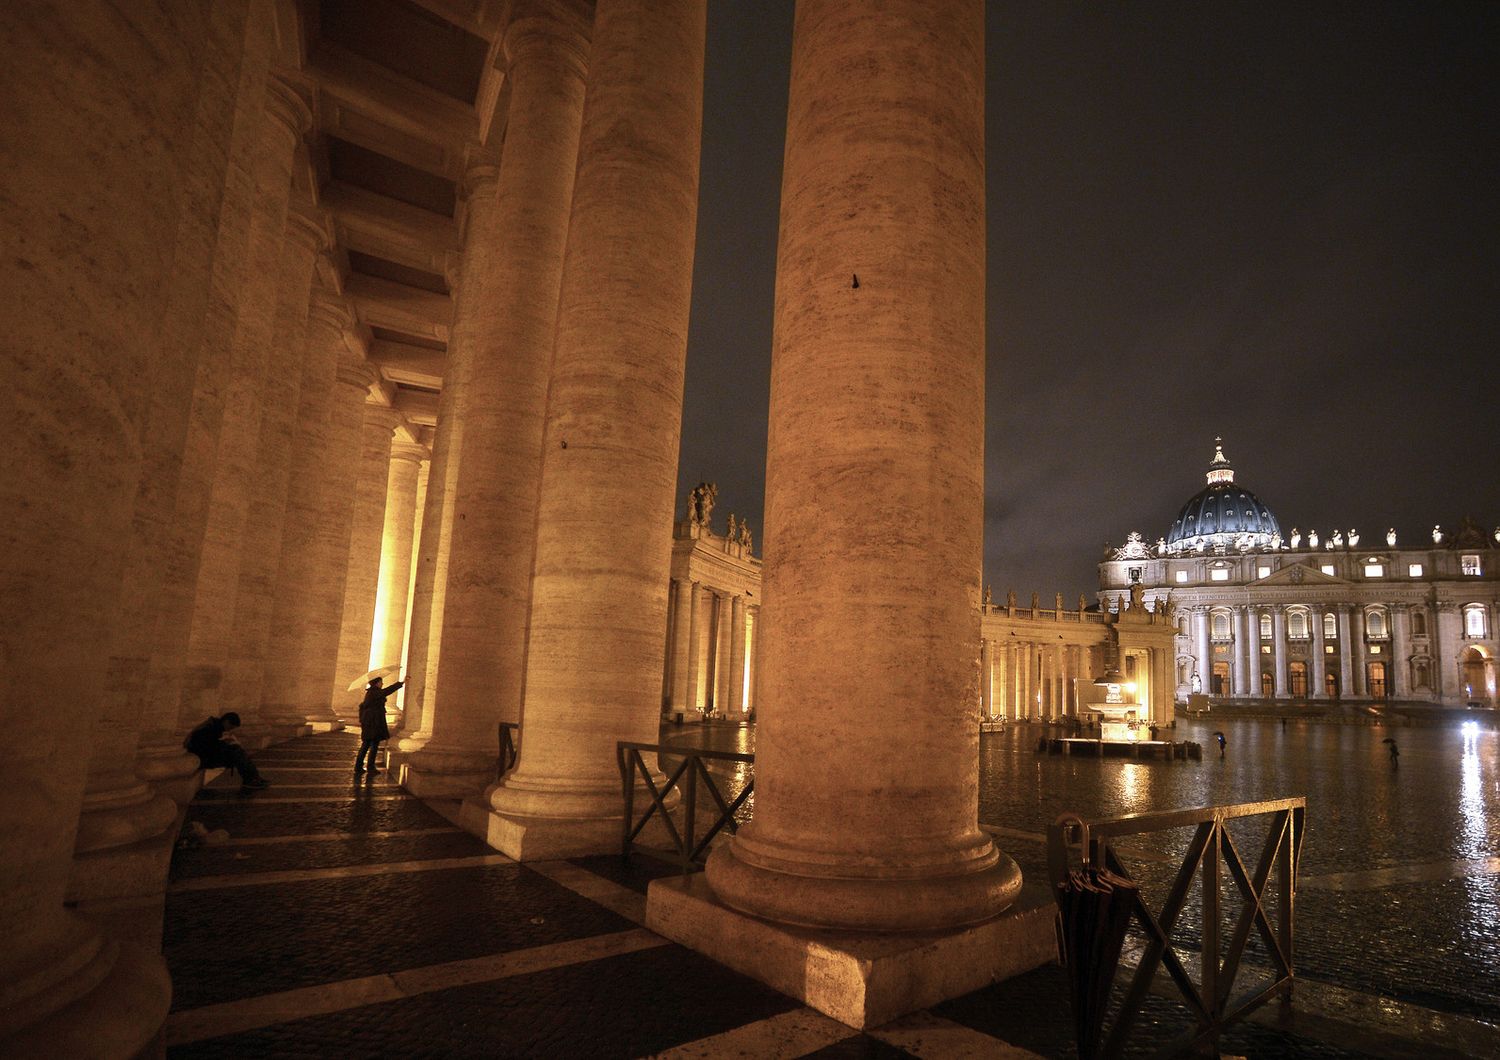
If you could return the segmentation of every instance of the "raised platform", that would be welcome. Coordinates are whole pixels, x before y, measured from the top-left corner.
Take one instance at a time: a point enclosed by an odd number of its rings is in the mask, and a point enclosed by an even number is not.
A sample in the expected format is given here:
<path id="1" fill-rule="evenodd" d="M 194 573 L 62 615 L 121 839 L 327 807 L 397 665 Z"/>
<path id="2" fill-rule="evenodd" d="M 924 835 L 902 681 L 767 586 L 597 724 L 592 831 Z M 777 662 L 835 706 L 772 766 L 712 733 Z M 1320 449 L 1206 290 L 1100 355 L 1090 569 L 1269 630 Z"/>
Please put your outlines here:
<path id="1" fill-rule="evenodd" d="M 1119 742 L 1076 737 L 1062 738 L 1041 737 L 1036 751 L 1053 754 L 1074 755 L 1079 754 L 1098 757 L 1124 757 L 1157 761 L 1200 760 L 1202 756 L 1201 745 L 1193 742 L 1176 742 L 1152 740 Z"/>
<path id="2" fill-rule="evenodd" d="M 791 927 L 739 913 L 720 902 L 703 874 L 654 880 L 648 890 L 646 926 L 653 931 L 790 996 L 848 1026 L 860 1029 L 882 1025 L 899 1017 L 1031 970 L 1056 959 L 1055 904 L 1044 888 L 1028 885 L 1012 908 L 981 924 L 943 933 L 867 935 Z"/>

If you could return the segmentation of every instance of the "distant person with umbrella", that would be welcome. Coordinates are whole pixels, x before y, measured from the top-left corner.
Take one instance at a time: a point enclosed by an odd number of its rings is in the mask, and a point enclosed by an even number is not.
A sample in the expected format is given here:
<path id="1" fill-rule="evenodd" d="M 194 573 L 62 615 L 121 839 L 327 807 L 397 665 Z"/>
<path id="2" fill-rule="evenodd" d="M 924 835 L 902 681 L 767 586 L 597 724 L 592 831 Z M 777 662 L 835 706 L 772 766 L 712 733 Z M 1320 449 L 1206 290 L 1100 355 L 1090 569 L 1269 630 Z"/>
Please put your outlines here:
<path id="1" fill-rule="evenodd" d="M 399 681 L 388 687 L 383 687 L 383 677 L 377 674 L 371 677 L 359 709 L 362 742 L 356 759 L 355 774 L 380 772 L 375 762 L 379 744 L 390 736 L 386 718 L 386 700 L 403 686 L 404 682 Z M 368 769 L 365 763 L 368 753 Z"/>
<path id="2" fill-rule="evenodd" d="M 1219 746 L 1221 760 L 1225 758 L 1226 740 L 1224 733 L 1221 731 L 1215 731 L 1214 735 Z"/>
<path id="3" fill-rule="evenodd" d="M 1391 765 L 1393 769 L 1398 768 L 1399 764 L 1399 750 L 1395 741 L 1393 738 L 1385 738 L 1383 742 L 1388 745 L 1388 749 Z"/>

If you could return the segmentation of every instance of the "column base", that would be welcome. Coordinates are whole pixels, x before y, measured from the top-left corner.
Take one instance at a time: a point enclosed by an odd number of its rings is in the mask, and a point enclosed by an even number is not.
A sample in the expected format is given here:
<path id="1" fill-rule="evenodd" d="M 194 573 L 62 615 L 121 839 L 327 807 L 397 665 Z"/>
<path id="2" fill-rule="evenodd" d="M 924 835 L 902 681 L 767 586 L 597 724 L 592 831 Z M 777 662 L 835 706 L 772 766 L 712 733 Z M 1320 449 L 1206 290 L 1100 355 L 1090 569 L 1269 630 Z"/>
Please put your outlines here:
<path id="1" fill-rule="evenodd" d="M 553 860 L 620 852 L 622 821 L 619 815 L 591 818 L 557 818 L 531 817 L 500 813 L 492 808 L 487 797 L 464 800 L 459 815 L 459 825 L 498 851 L 517 861 Z"/>
<path id="2" fill-rule="evenodd" d="M 414 796 L 426 799 L 445 799 L 478 797 L 496 780 L 496 761 L 493 755 L 477 755 L 468 751 L 449 751 L 429 745 L 402 757 L 397 774 L 399 783 Z"/>
<path id="3" fill-rule="evenodd" d="M 171 984 L 164 959 L 150 949 L 129 943 L 109 942 L 113 960 L 106 973 L 88 992 L 0 1037 L 0 1055 L 17 1060 L 63 1056 L 128 1057 L 141 1056 L 158 1037 L 170 1006 Z"/>
<path id="4" fill-rule="evenodd" d="M 79 856 L 129 846 L 170 831 L 178 810 L 174 800 L 156 791 L 148 784 L 137 781 L 128 787 L 110 791 L 86 793 L 75 837 L 75 855 Z"/>
<path id="5" fill-rule="evenodd" d="M 169 869 L 182 819 L 185 815 L 185 806 L 183 812 L 175 814 L 172 823 L 176 824 L 151 837 L 132 844 L 74 856 L 65 898 L 79 915 L 98 924 L 106 934 L 158 950 L 161 944 L 166 887 Z"/>
<path id="6" fill-rule="evenodd" d="M 994 918 L 967 927 L 943 932 L 904 934 L 863 934 L 790 927 L 740 913 L 721 903 L 703 874 L 654 880 L 648 888 L 646 928 L 762 982 L 851 1027 L 864 1030 L 1033 969 L 1056 959 L 1055 906 L 1043 887 L 1028 887 L 1013 906 Z"/>

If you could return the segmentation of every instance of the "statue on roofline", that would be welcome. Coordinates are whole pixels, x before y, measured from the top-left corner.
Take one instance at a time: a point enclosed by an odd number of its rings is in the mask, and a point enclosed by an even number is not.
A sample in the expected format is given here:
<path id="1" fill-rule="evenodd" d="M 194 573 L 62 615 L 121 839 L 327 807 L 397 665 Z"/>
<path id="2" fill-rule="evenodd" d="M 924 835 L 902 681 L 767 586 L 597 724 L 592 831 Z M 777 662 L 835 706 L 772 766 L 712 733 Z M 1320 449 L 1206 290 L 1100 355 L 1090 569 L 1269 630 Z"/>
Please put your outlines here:
<path id="1" fill-rule="evenodd" d="M 717 484 L 701 482 L 689 493 L 688 508 L 688 519 L 693 526 L 711 529 L 711 514 L 717 495 Z"/>

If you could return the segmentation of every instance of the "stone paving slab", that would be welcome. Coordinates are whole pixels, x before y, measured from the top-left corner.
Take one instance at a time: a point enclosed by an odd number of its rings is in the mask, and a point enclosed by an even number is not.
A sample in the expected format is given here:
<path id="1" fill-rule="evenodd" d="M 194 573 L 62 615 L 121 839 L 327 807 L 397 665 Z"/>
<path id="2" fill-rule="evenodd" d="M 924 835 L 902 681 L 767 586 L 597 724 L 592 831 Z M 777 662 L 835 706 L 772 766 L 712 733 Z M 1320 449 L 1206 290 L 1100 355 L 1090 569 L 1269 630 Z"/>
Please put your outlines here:
<path id="1" fill-rule="evenodd" d="M 174 977 L 174 1010 L 291 988 L 624 930 L 632 923 L 518 865 L 505 865 L 383 876 L 320 880 L 236 889 L 231 898 L 216 890 L 168 895 L 164 950 Z"/>
<path id="2" fill-rule="evenodd" d="M 173 867 L 172 880 L 179 880 L 210 876 L 304 869 L 333 868 L 428 859 L 440 859 L 488 854 L 492 852 L 484 843 L 461 831 L 435 834 L 377 839 L 356 836 L 339 842 L 285 843 L 248 846 L 218 846 L 179 851 Z"/>
<path id="3" fill-rule="evenodd" d="M 291 835 L 331 832 L 392 831 L 442 826 L 450 823 L 417 800 L 365 802 L 359 801 L 304 803 L 258 803 L 252 800 L 207 804 L 194 801 L 189 810 L 187 821 L 200 821 L 210 830 L 225 829 L 233 836 Z"/>

